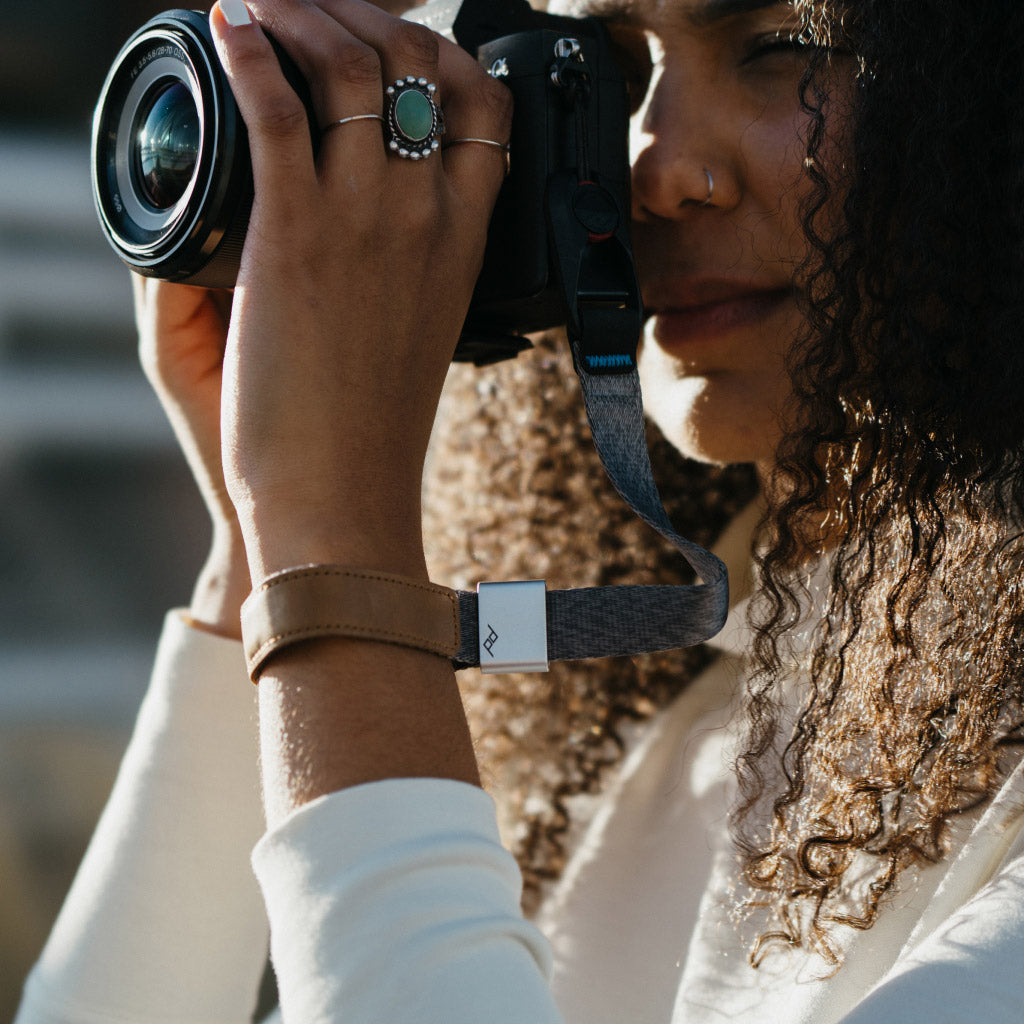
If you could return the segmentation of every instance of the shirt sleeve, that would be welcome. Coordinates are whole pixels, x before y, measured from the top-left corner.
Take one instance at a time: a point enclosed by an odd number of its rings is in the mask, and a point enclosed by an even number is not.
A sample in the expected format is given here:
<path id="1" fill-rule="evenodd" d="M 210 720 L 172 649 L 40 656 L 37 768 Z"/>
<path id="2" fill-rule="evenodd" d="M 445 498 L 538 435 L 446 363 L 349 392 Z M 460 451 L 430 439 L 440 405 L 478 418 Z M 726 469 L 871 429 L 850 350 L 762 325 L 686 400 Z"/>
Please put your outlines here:
<path id="1" fill-rule="evenodd" d="M 901 956 L 887 976 L 840 1024 L 964 1024 L 965 1020 L 990 1024 L 1016 1024 L 1021 1020 L 1024 992 L 1024 856 L 1018 856 L 1006 862 L 988 884 L 915 947 Z"/>
<path id="2" fill-rule="evenodd" d="M 545 939 L 520 913 L 521 878 L 517 865 L 499 841 L 493 802 L 483 791 L 464 783 L 434 779 L 400 779 L 372 783 L 325 796 L 297 810 L 258 844 L 252 856 L 270 916 L 273 958 L 285 1024 L 480 1024 L 556 1024 L 561 1021 L 547 984 L 551 956 Z"/>
<path id="3" fill-rule="evenodd" d="M 190 628 L 178 612 L 167 616 L 150 683 L 112 793 L 46 947 L 27 981 L 16 1024 L 142 1024 L 235 1024 L 250 1021 L 266 957 L 269 927 L 248 858 L 264 827 L 258 780 L 256 706 L 239 644 Z"/>

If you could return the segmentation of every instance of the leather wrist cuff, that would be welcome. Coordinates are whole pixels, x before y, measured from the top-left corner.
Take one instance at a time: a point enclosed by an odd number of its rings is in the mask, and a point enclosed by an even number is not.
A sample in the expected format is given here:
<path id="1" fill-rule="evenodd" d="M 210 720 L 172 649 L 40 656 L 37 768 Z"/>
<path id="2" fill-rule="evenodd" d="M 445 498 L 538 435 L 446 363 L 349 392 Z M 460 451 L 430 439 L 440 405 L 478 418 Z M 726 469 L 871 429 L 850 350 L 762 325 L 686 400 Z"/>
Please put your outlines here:
<path id="1" fill-rule="evenodd" d="M 242 605 L 241 623 L 245 656 L 250 677 L 255 684 L 267 660 L 286 646 L 309 638 L 344 636 L 374 640 L 416 648 L 451 658 L 460 648 L 458 598 L 450 588 L 398 575 L 327 565 L 309 565 L 274 573 L 256 587 Z"/>

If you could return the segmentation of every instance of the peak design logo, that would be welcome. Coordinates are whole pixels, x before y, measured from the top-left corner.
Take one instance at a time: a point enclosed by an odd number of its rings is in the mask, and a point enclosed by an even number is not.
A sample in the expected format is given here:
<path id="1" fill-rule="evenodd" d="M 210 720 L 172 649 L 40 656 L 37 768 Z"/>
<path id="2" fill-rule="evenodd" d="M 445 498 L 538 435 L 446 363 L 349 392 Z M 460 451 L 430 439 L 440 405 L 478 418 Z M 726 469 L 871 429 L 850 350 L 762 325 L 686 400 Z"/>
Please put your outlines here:
<path id="1" fill-rule="evenodd" d="M 488 624 L 489 633 L 487 637 L 483 642 L 483 647 L 492 658 L 494 657 L 493 648 L 499 637 L 498 635 L 492 626 Z"/>

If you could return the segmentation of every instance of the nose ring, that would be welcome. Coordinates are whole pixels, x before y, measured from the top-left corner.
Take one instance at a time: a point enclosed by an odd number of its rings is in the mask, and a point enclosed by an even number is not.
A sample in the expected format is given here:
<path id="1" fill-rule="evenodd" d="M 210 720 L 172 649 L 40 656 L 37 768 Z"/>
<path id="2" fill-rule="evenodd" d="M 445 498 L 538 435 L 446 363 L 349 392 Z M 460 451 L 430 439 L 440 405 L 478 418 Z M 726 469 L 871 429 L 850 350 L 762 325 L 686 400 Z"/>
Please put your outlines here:
<path id="1" fill-rule="evenodd" d="M 707 179 L 707 185 L 708 185 L 706 197 L 702 204 L 704 206 L 710 205 L 712 198 L 714 185 L 712 176 L 710 172 L 706 167 L 702 170 Z"/>

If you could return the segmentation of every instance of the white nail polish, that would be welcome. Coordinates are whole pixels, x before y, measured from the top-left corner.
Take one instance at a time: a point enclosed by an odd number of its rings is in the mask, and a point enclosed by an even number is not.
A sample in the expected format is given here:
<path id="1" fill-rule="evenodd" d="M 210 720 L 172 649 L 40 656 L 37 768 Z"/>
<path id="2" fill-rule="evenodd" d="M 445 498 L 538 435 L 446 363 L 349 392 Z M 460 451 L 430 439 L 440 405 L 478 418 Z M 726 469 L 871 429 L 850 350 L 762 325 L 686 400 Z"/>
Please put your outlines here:
<path id="1" fill-rule="evenodd" d="M 243 0 L 220 0 L 220 8 L 223 15 L 228 24 L 235 27 L 251 24 L 251 17 L 248 9 Z"/>

